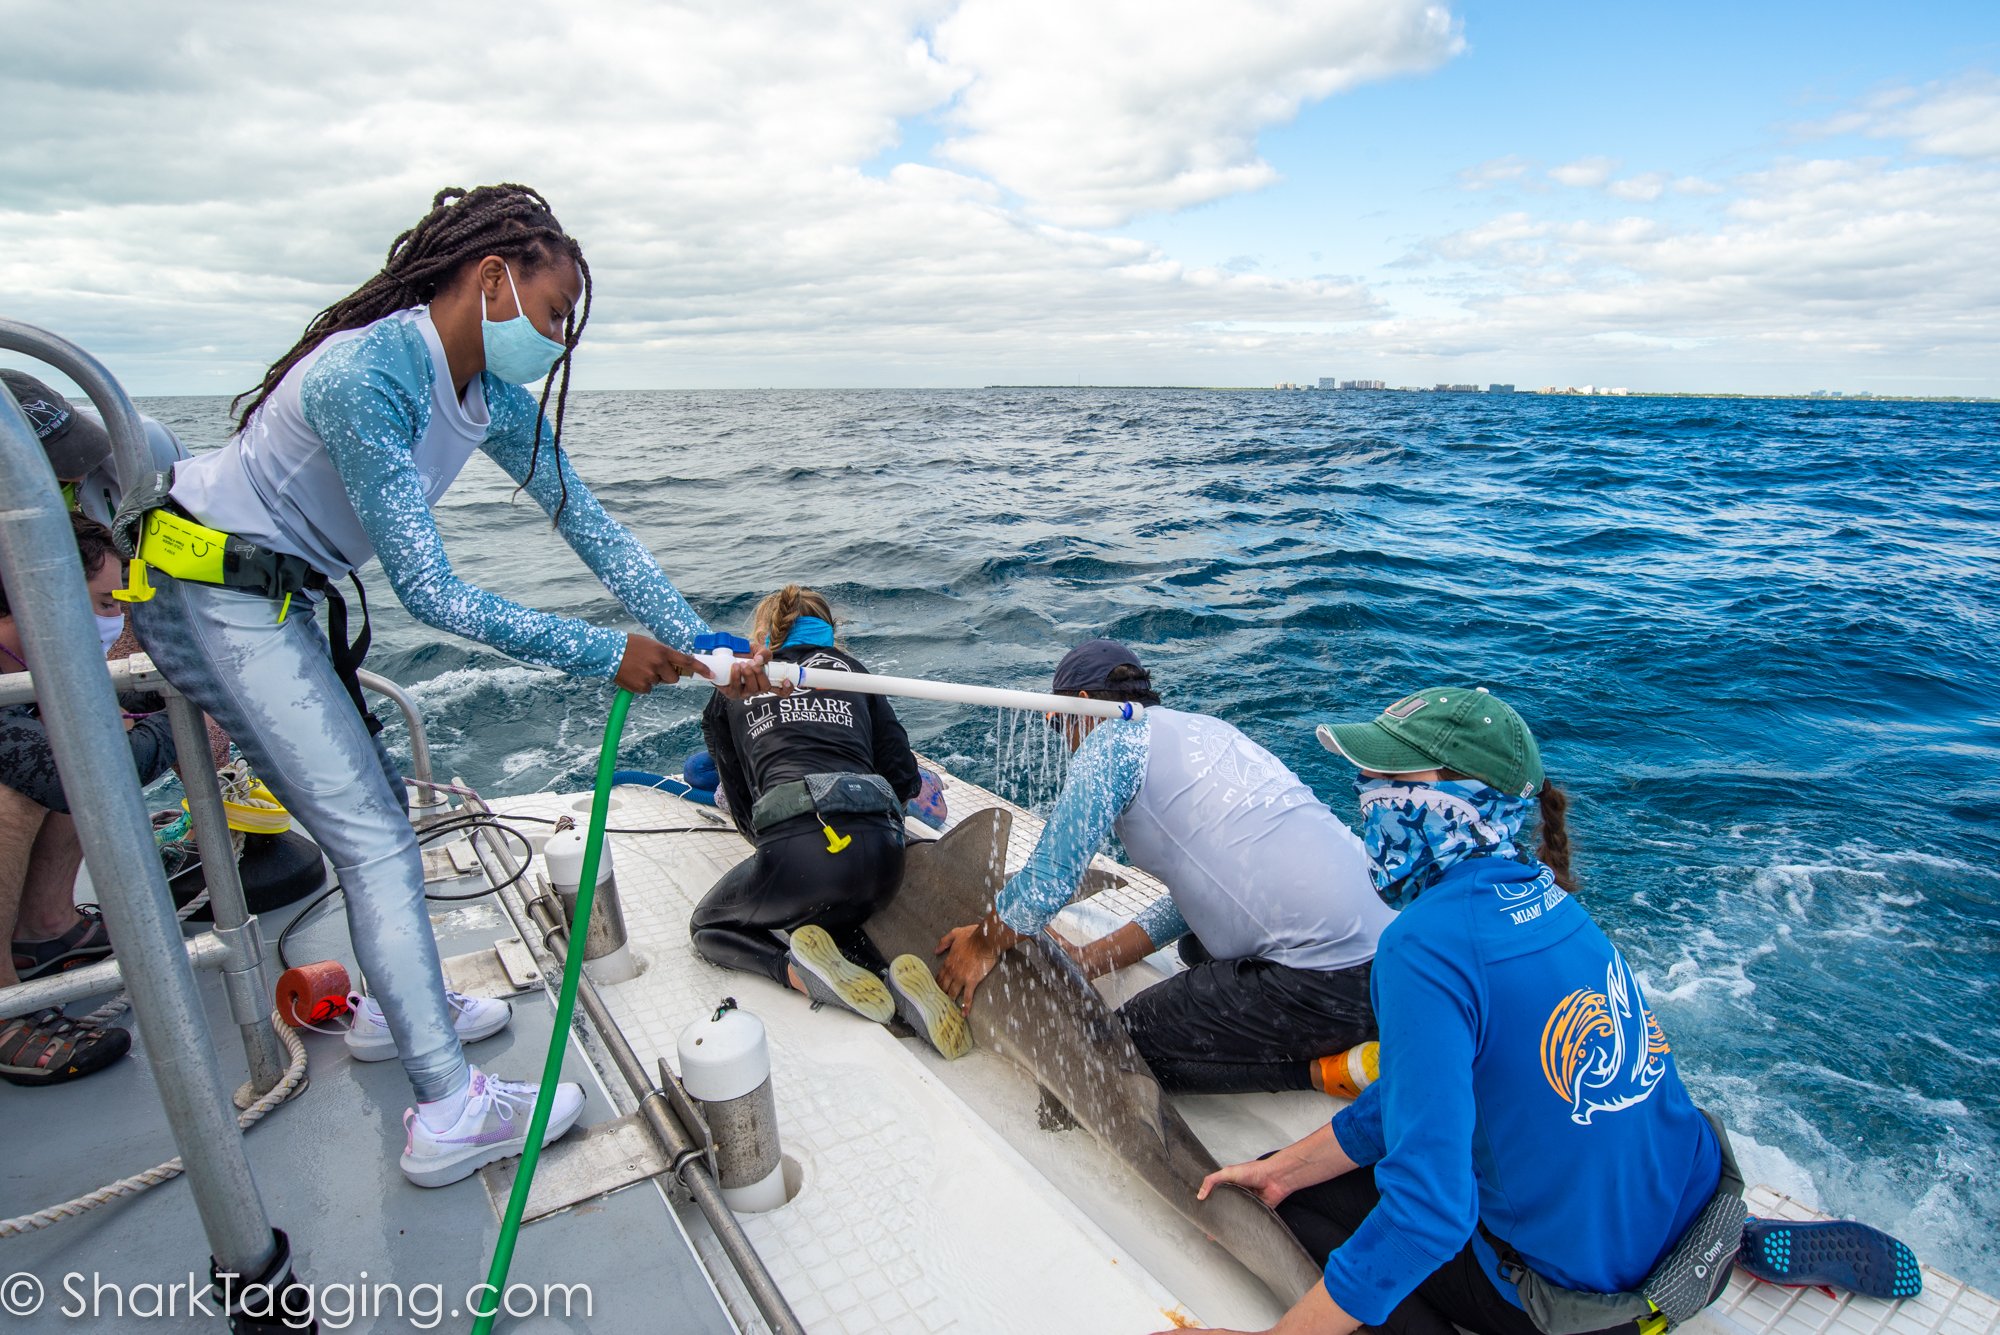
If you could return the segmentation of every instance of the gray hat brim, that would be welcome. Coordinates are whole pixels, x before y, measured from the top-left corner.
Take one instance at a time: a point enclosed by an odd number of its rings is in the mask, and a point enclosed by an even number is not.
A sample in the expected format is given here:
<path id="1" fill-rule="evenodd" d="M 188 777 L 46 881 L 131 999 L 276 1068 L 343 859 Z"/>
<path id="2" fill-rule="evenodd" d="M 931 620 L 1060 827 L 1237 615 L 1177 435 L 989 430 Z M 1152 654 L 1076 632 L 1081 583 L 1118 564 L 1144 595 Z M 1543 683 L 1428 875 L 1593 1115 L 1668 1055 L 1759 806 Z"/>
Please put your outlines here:
<path id="1" fill-rule="evenodd" d="M 1373 721 L 1359 723 L 1318 725 L 1316 735 L 1321 744 L 1360 769 L 1382 774 L 1401 774 L 1440 769 L 1440 763 L 1379 726 Z"/>

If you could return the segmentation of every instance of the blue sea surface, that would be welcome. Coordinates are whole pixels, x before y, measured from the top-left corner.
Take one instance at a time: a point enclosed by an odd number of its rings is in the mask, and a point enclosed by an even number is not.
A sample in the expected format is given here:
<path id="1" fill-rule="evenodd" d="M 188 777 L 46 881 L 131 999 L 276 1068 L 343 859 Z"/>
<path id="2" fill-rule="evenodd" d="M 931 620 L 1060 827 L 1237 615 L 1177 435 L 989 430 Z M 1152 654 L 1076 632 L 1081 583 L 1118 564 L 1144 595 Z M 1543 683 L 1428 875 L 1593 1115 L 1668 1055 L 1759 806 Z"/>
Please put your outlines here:
<path id="1" fill-rule="evenodd" d="M 1422 394 L 997 389 L 977 391 L 593 393 L 572 398 L 567 436 L 577 467 L 717 626 L 742 628 L 757 597 L 790 580 L 831 596 L 848 644 L 876 671 L 1039 689 L 1071 641 L 1108 634 L 1138 648 L 1170 704 L 1225 716 L 1283 758 L 1351 821 L 1350 771 L 1313 740 L 1317 721 L 1366 718 L 1405 692 L 1433 683 L 1483 683 L 1513 702 L 1536 729 L 1549 770 L 1568 789 L 1583 901 L 1629 955 L 1695 1093 L 1737 1133 L 1749 1178 L 1904 1235 L 1927 1262 L 2000 1292 L 2000 410 L 1986 405 Z M 412 622 L 376 571 L 374 669 L 413 685 L 449 767 L 489 794 L 587 785 L 610 688 L 522 666 Z M 438 512 L 459 573 L 532 605 L 624 625 L 621 611 L 497 470 L 477 458 Z M 1001 765 L 1005 725 L 992 713 L 909 701 L 899 705 L 918 747 L 972 779 L 1044 801 Z M 624 763 L 673 772 L 696 745 L 704 686 L 660 691 L 633 711 Z M 223 401 L 173 398 L 141 404 L 199 444 L 226 436 Z"/>

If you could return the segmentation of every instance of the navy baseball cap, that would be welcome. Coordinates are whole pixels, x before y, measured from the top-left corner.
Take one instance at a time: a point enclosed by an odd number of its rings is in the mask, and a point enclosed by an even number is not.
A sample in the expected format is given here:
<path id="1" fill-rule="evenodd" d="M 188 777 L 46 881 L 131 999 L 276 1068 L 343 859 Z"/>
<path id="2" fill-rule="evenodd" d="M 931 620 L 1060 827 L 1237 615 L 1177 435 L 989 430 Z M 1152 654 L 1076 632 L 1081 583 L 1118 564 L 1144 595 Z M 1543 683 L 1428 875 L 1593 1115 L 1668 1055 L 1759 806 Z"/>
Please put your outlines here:
<path id="1" fill-rule="evenodd" d="M 1149 676 L 1132 650 L 1120 642 L 1102 638 L 1085 641 L 1073 648 L 1060 661 L 1054 673 L 1053 692 L 1063 694 L 1110 689 L 1109 676 L 1116 667 L 1127 666 L 1138 670 L 1139 677 L 1119 682 L 1122 688 L 1150 689 Z"/>
<path id="2" fill-rule="evenodd" d="M 107 431 L 97 420 L 78 412 L 67 399 L 36 378 L 15 370 L 0 368 L 0 377 L 35 431 L 59 480 L 76 481 L 105 461 L 113 448 Z"/>

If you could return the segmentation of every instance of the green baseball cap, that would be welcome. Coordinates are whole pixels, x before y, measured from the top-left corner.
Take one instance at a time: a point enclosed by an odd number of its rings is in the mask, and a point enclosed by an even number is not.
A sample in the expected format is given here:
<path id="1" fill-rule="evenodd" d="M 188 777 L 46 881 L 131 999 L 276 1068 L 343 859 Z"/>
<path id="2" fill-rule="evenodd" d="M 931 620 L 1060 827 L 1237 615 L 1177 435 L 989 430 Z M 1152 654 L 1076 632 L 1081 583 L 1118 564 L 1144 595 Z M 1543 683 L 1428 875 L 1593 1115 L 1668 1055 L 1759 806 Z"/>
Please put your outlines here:
<path id="1" fill-rule="evenodd" d="M 1473 777 L 1500 791 L 1525 798 L 1538 792 L 1546 778 L 1534 736 L 1517 712 L 1484 687 L 1437 687 L 1413 693 L 1389 706 L 1369 722 L 1319 725 L 1316 735 L 1322 744 L 1364 770 L 1391 775 L 1446 768 Z"/>

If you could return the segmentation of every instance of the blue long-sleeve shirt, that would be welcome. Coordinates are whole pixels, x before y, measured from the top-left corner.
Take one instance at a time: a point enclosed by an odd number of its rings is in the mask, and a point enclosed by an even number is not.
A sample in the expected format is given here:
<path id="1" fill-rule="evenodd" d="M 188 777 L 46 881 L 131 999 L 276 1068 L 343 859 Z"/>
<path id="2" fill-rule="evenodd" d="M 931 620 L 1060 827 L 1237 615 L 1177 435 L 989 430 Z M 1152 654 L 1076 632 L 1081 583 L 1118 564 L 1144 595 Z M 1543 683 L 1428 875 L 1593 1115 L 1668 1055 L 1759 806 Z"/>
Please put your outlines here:
<path id="1" fill-rule="evenodd" d="M 1027 935 L 1041 931 L 1074 896 L 1091 861 L 1140 792 L 1146 776 L 1151 736 L 1146 715 L 1133 720 L 1107 720 L 1094 727 L 1071 757 L 1063 787 L 1029 861 L 1006 883 L 996 900 L 996 913 L 1009 928 Z M 1161 896 L 1136 918 L 1156 947 L 1167 945 L 1189 929 L 1170 896 Z"/>
<path id="2" fill-rule="evenodd" d="M 173 495 L 205 523 L 303 557 L 334 578 L 378 555 L 396 594 L 413 615 L 435 627 L 479 641 L 513 657 L 580 675 L 611 675 L 624 655 L 624 632 L 531 609 L 478 588 L 455 574 L 430 510 L 475 447 L 493 459 L 553 517 L 568 485 L 558 530 L 571 548 L 640 622 L 661 641 L 686 650 L 707 627 L 635 538 L 607 514 L 564 456 L 559 469 L 550 429 L 543 425 L 538 466 L 527 479 L 536 439 L 537 402 L 527 391 L 482 372 L 457 399 L 443 348 L 425 310 L 395 312 L 358 331 L 334 335 L 291 371 L 238 437 L 222 449 L 177 467 Z"/>
<path id="3" fill-rule="evenodd" d="M 1599 1292 L 1630 1292 L 1650 1271 L 1710 1199 L 1719 1180 L 1720 1147 L 1678 1078 L 1671 1052 L 1622 956 L 1544 866 L 1477 857 L 1455 866 L 1383 932 L 1372 975 L 1373 1005 L 1381 1027 L 1381 1078 L 1331 1122 L 1342 1149 L 1359 1165 L 1373 1165 L 1381 1202 L 1324 1267 L 1329 1296 L 1365 1324 L 1379 1324 L 1420 1282 L 1464 1247 L 1481 1221 L 1539 1273 L 1562 1287 Z M 1500 1293 L 1515 1296 L 1482 1237 L 1474 1245 Z"/>

